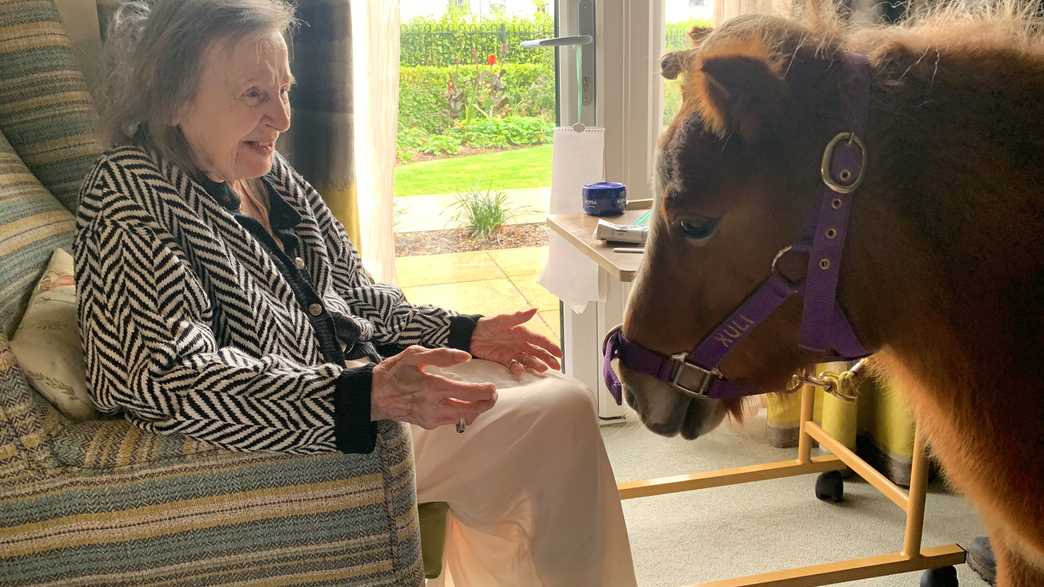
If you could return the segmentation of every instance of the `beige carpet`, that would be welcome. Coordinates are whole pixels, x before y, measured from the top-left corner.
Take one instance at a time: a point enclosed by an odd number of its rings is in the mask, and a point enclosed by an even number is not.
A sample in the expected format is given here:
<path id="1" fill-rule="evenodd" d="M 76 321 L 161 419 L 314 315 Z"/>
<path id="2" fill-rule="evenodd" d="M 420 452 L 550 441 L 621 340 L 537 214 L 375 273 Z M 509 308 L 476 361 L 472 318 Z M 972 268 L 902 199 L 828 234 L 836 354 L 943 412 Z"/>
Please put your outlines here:
<path id="1" fill-rule="evenodd" d="M 678 586 L 781 569 L 894 552 L 901 549 L 905 517 L 898 508 L 859 478 L 845 481 L 845 502 L 835 505 L 819 501 L 814 495 L 814 475 L 637 499 L 623 502 L 640 586 L 645 587 Z M 764 433 L 764 418 L 755 418 L 740 431 L 727 423 L 713 433 L 694 441 L 660 437 L 646 430 L 633 416 L 626 424 L 605 426 L 602 430 L 617 479 L 625 481 L 719 469 L 794 458 L 795 450 L 772 448 L 760 440 Z M 983 530 L 971 506 L 961 497 L 946 492 L 939 481 L 929 487 L 923 545 L 967 544 Z M 919 572 L 848 583 L 877 586 L 917 586 L 920 578 Z M 980 587 L 987 584 L 965 565 L 959 565 L 958 574 L 961 587 Z"/>

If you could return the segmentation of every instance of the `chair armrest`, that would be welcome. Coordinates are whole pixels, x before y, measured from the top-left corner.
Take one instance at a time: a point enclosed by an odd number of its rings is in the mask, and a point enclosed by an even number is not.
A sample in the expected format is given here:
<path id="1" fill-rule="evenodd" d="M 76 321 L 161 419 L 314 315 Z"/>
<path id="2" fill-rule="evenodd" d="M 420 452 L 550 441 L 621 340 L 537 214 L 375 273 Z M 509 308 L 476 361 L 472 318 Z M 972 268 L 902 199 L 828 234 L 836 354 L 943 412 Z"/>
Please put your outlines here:
<path id="1" fill-rule="evenodd" d="M 167 462 L 205 453 L 223 451 L 218 447 L 180 435 L 162 435 L 148 432 L 123 419 L 108 419 L 76 423 L 68 422 L 51 436 L 53 453 L 59 464 L 78 468 L 110 470 L 146 464 Z"/>

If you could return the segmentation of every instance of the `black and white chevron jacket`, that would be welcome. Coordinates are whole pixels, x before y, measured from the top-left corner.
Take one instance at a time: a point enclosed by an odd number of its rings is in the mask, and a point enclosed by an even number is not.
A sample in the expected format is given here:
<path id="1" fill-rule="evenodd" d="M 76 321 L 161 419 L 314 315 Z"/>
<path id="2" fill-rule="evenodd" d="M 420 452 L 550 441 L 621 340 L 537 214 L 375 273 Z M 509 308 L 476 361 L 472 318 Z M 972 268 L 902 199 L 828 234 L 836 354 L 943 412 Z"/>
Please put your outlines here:
<path id="1" fill-rule="evenodd" d="M 360 374 L 324 360 L 307 315 L 267 251 L 232 215 L 182 170 L 153 151 L 126 145 L 104 154 L 81 186 L 75 247 L 78 306 L 88 388 L 100 411 L 124 411 L 129 419 L 148 431 L 183 434 L 235 450 L 263 450 L 299 453 L 346 450 L 344 437 L 360 436 L 359 426 L 369 426 L 369 383 L 365 385 L 366 398 L 352 398 L 347 376 Z M 316 191 L 277 154 L 271 177 L 274 189 L 303 218 L 296 228 L 301 257 L 326 310 L 347 318 L 358 327 L 358 339 L 378 344 L 446 346 L 457 314 L 436 307 L 410 305 L 397 287 L 373 283 L 342 228 Z"/>

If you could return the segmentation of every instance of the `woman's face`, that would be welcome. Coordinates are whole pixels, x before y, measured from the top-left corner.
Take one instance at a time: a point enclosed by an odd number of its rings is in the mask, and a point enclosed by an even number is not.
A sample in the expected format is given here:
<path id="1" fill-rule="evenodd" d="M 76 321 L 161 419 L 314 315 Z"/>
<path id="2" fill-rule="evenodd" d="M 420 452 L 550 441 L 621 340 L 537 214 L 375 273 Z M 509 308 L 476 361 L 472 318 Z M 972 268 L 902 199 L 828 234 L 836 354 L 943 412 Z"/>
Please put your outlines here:
<path id="1" fill-rule="evenodd" d="M 271 170 L 275 141 L 290 125 L 289 91 L 293 81 L 289 67 L 287 46 L 281 34 L 274 32 L 247 36 L 234 43 L 228 40 L 215 42 L 205 51 L 197 94 L 179 113 L 175 121 L 181 128 L 191 150 L 195 164 L 214 181 L 229 181 L 263 176 Z"/>

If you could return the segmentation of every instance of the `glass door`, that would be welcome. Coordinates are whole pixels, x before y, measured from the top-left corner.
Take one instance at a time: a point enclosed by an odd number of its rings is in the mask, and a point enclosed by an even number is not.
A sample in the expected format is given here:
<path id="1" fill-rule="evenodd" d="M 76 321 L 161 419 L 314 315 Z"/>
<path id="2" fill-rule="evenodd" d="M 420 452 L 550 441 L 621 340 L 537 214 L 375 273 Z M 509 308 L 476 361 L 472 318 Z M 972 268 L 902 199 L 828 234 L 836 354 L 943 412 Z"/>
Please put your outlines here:
<path id="1" fill-rule="evenodd" d="M 396 268 L 399 283 L 412 303 L 428 303 L 468 313 L 498 314 L 536 307 L 539 311 L 529 326 L 556 341 L 560 337 L 559 301 L 536 282 L 546 257 L 547 235 L 544 228 L 550 183 L 552 132 L 559 119 L 559 78 L 555 53 L 572 53 L 570 48 L 523 49 L 522 42 L 556 37 L 559 27 L 556 0 L 400 0 L 400 92 L 395 195 Z"/>
<path id="2" fill-rule="evenodd" d="M 664 0 L 663 16 L 664 24 L 662 42 L 662 54 L 692 48 L 689 33 L 694 27 L 712 27 L 714 12 L 714 0 Z M 682 78 L 672 80 L 660 80 L 662 96 L 662 107 L 661 126 L 666 127 L 674 117 L 680 108 Z"/>

